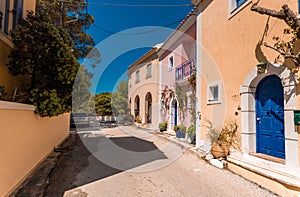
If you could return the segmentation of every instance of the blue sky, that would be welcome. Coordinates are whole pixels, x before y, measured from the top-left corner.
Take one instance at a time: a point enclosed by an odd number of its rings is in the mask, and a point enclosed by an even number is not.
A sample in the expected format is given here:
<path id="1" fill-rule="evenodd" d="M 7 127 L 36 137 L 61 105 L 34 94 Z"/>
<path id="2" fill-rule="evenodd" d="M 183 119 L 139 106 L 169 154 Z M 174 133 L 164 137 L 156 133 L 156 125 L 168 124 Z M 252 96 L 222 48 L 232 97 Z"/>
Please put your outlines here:
<path id="1" fill-rule="evenodd" d="M 104 92 L 112 92 L 119 79 L 126 79 L 126 72 L 128 67 L 146 52 L 150 49 L 149 47 L 165 41 L 168 36 L 193 7 L 191 6 L 164 6 L 168 4 L 176 5 L 191 4 L 190 0 L 126 0 L 88 0 L 88 12 L 95 18 L 95 22 L 87 32 L 92 35 L 96 43 L 100 46 L 99 49 L 104 61 L 97 66 L 98 68 L 93 71 L 96 75 L 92 81 L 93 87 L 92 89 L 97 93 Z M 116 53 L 111 57 L 110 61 L 105 61 L 109 55 L 109 54 Z M 141 5 L 155 5 L 153 6 L 129 6 L 138 4 Z M 116 6 L 116 4 L 122 4 L 122 6 Z M 121 33 L 115 34 L 122 31 L 126 31 Z M 136 28 L 137 29 L 129 30 L 132 28 Z M 120 51 L 117 53 L 114 51 Z"/>

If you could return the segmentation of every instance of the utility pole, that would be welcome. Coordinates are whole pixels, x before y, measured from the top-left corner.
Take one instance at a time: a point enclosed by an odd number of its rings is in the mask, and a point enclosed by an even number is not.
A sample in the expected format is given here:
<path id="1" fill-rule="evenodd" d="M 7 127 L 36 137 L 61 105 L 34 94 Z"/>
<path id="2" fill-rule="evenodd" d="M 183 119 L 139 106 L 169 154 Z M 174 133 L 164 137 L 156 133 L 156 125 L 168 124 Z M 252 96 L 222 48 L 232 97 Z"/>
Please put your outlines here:
<path id="1" fill-rule="evenodd" d="M 61 12 L 60 25 L 61 26 L 63 27 L 64 25 L 64 5 L 65 1 L 63 0 L 59 0 L 61 3 Z"/>

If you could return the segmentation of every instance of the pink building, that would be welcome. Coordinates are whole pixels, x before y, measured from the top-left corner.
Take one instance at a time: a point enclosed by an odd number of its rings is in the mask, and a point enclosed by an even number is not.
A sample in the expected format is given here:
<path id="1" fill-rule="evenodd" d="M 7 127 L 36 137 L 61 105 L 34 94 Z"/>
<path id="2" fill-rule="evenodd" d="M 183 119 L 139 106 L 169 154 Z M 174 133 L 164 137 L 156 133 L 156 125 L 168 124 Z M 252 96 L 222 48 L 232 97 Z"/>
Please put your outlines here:
<path id="1" fill-rule="evenodd" d="M 189 80 L 195 72 L 196 36 L 196 18 L 194 14 L 196 10 L 194 8 L 159 49 L 158 54 L 161 67 L 160 85 L 161 95 L 161 99 L 160 122 L 167 121 L 168 125 L 168 130 L 173 130 L 174 126 L 181 125 L 188 127 L 195 124 L 195 106 L 194 102 L 195 92 L 193 87 L 190 83 Z"/>

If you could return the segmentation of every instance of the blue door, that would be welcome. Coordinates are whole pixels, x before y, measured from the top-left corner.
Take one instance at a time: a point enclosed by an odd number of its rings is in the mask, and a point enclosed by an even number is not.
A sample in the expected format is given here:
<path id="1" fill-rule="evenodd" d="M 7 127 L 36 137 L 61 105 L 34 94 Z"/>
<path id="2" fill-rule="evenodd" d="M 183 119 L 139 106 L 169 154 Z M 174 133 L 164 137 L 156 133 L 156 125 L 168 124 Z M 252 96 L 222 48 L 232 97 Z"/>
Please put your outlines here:
<path id="1" fill-rule="evenodd" d="M 280 78 L 274 75 L 265 77 L 258 85 L 256 92 L 256 141 L 256 148 L 257 152 L 280 158 L 285 159 L 285 149 L 284 126 L 284 102 L 283 87 Z"/>
<path id="2" fill-rule="evenodd" d="M 174 106 L 174 126 L 177 126 L 178 122 L 177 124 L 177 116 L 178 112 L 177 101 L 175 101 Z"/>

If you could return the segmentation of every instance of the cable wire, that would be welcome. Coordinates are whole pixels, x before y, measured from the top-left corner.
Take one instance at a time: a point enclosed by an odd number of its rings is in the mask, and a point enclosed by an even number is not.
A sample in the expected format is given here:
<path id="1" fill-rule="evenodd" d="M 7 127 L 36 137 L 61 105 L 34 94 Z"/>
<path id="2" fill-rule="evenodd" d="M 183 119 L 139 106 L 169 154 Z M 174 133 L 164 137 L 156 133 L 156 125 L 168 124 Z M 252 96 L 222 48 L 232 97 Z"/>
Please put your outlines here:
<path id="1" fill-rule="evenodd" d="M 90 2 L 89 4 L 91 5 L 102 6 L 119 7 L 190 7 L 195 5 L 192 4 L 120 4 L 104 3 L 94 3 Z"/>
<path id="2" fill-rule="evenodd" d="M 130 36 L 145 34 L 160 30 L 161 29 L 164 27 L 169 27 L 182 21 L 183 19 L 183 18 L 181 19 L 166 25 L 152 29 L 153 30 L 148 30 L 143 32 L 131 33 L 132 34 L 126 33 L 118 33 L 119 35 Z M 111 34 L 117 34 L 117 32 L 114 32 L 106 29 L 94 23 L 95 24 L 91 24 L 94 26 L 104 32 Z"/>

